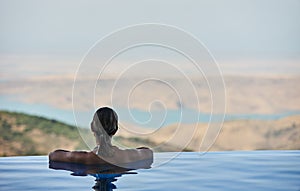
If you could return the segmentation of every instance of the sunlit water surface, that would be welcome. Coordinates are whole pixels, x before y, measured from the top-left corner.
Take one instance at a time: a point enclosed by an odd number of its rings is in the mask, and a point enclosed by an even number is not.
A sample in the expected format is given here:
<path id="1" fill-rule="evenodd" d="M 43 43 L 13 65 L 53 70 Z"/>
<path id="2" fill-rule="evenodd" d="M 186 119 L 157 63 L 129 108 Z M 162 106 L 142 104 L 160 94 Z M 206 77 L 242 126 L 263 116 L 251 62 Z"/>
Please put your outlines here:
<path id="1" fill-rule="evenodd" d="M 130 171 L 130 174 L 118 174 L 87 176 L 72 176 L 70 171 L 49 169 L 48 157 L 44 156 L 12 157 L 4 157 L 0 158 L 0 190 L 6 191 L 11 190 L 59 190 L 63 191 L 72 190 L 92 190 L 96 179 L 106 178 L 117 179 L 111 182 L 110 187 L 102 190 L 128 190 L 132 191 L 139 190 L 236 190 L 273 190 L 300 190 L 300 151 L 252 151 L 250 152 L 211 152 L 204 155 L 193 152 L 187 153 L 182 153 L 172 160 L 168 161 L 169 153 L 156 153 L 154 163 L 152 169 L 141 169 Z M 164 165 L 157 165 L 163 161 Z M 94 188 L 96 190 L 101 188 Z"/>

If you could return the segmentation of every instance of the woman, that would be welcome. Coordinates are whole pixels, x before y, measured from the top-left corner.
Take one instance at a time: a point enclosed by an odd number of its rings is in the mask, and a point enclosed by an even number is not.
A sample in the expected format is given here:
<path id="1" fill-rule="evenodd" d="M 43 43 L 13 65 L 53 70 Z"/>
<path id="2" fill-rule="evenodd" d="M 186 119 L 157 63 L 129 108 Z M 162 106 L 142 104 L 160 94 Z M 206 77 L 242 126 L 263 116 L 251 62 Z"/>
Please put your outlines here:
<path id="1" fill-rule="evenodd" d="M 136 149 L 130 149 L 122 150 L 115 146 L 112 146 L 111 141 L 112 136 L 117 132 L 118 128 L 118 117 L 115 111 L 108 107 L 104 107 L 97 110 L 94 115 L 93 120 L 91 124 L 91 129 L 95 136 L 97 145 L 92 152 L 78 151 L 73 151 L 57 150 L 49 154 L 49 160 L 59 162 L 69 162 L 85 164 L 102 164 L 106 163 L 115 164 L 122 164 L 135 162 L 143 160 L 153 160 L 153 153 L 150 149 L 145 147 L 141 147 Z"/>

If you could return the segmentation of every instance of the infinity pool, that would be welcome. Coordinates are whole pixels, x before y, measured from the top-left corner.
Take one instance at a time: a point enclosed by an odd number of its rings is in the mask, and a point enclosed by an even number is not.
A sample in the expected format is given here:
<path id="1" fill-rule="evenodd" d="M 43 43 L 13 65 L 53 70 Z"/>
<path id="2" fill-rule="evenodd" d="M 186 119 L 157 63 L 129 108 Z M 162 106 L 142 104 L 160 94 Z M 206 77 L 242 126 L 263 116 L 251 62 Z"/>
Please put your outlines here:
<path id="1" fill-rule="evenodd" d="M 155 159 L 151 169 L 141 169 L 128 171 L 125 173 L 120 173 L 116 172 L 107 174 L 103 173 L 84 176 L 79 176 L 67 170 L 56 170 L 49 168 L 49 162 L 47 156 L 11 157 L 4 157 L 0 158 L 0 190 L 6 191 L 11 190 L 53 190 L 58 191 L 94 190 L 126 190 L 130 191 L 141 190 L 203 190 L 207 191 L 212 190 L 264 190 L 293 190 L 300 191 L 300 151 L 253 151 L 249 152 L 210 152 L 203 155 L 193 152 L 178 153 L 179 155 L 169 161 L 169 156 L 175 156 L 174 153 L 155 153 Z"/>

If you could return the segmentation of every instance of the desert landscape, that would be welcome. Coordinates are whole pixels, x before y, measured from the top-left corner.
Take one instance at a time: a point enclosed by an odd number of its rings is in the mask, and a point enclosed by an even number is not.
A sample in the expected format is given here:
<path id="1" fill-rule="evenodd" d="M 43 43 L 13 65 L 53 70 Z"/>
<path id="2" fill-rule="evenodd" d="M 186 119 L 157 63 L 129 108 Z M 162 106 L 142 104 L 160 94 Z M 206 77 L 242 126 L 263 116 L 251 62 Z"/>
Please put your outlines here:
<path id="1" fill-rule="evenodd" d="M 205 122 L 193 123 L 184 122 L 168 124 L 158 127 L 149 127 L 145 128 L 138 125 L 130 123 L 123 118 L 120 122 L 120 130 L 114 140 L 115 144 L 126 149 L 143 145 L 150 147 L 157 152 L 174 151 L 208 151 L 249 150 L 275 150 L 300 149 L 300 98 L 299 75 L 260 75 L 250 76 L 226 75 L 224 78 L 226 94 L 223 105 L 227 115 L 235 114 L 246 115 L 246 117 L 239 119 L 228 119 L 223 123 L 219 124 L 221 128 L 220 132 L 211 124 Z M 183 108 L 189 108 L 202 113 L 209 113 L 212 106 L 211 91 L 207 82 L 204 78 L 191 78 L 192 86 L 187 86 L 186 79 L 164 78 L 160 81 L 150 80 L 136 85 L 141 79 L 137 78 L 123 79 L 105 78 L 95 82 L 88 78 L 77 80 L 76 84 L 78 91 L 72 95 L 72 89 L 74 81 L 73 76 L 47 76 L 0 81 L 0 95 L 12 102 L 31 104 L 42 104 L 72 112 L 72 97 L 76 99 L 75 110 L 79 112 L 93 109 L 93 103 L 97 106 L 107 105 L 133 109 L 146 110 L 150 108 L 154 110 L 166 109 L 171 110 L 179 110 Z M 78 133 L 78 129 L 71 122 L 68 126 L 72 126 L 68 133 L 75 132 L 73 139 L 64 135 L 64 126 L 59 134 L 47 133 L 31 124 L 27 124 L 30 130 L 24 131 L 26 124 L 16 123 L 18 117 L 4 113 L 0 119 L 11 126 L 11 131 L 6 131 L 3 125 L 1 134 L 12 138 L 9 133 L 25 138 L 11 142 L 2 137 L 0 151 L 2 156 L 11 155 L 46 154 L 55 148 L 76 149 L 89 149 L 94 146 L 94 140 L 89 130 L 82 127 L 89 127 L 89 121 L 83 126 L 79 127 L 81 134 Z M 285 114 L 280 117 L 275 117 L 271 119 L 248 119 L 247 115 L 271 115 Z M 28 142 L 28 148 L 21 152 L 22 141 Z M 215 131 L 212 136 L 205 134 L 208 129 Z M 51 131 L 51 122 L 47 127 L 42 127 Z M 195 98 L 198 98 L 199 103 L 195 104 Z M 86 91 L 94 88 L 94 92 Z"/>
<path id="2" fill-rule="evenodd" d="M 214 143 L 209 149 L 209 151 L 218 151 L 241 150 L 296 150 L 300 149 L 300 116 L 296 115 L 276 120 L 237 120 L 224 122 L 223 126 Z M 155 148 L 159 149 L 165 145 L 171 145 L 178 150 L 205 151 L 201 147 L 201 143 L 208 125 L 206 124 L 194 124 L 186 125 L 182 124 L 178 125 L 175 124 L 170 126 L 162 128 L 155 132 L 147 134 L 145 139 L 150 140 L 155 143 Z M 118 135 L 123 137 L 134 138 L 127 133 L 121 131 Z M 153 147 L 150 143 L 148 146 Z"/>
<path id="3" fill-rule="evenodd" d="M 55 120 L 50 120 L 42 117 L 32 116 L 25 114 L 0 111 L 0 156 L 31 155 L 46 155 L 50 152 L 58 148 L 70 150 L 89 150 L 88 143 L 92 148 L 95 144 L 94 139 L 88 129 L 79 129 L 80 131 L 76 127 L 65 124 Z M 271 121 L 251 120 L 238 120 L 225 122 L 213 145 L 206 151 L 254 150 L 296 150 L 300 149 L 300 116 L 298 115 Z M 145 133 L 133 135 L 122 127 L 113 140 L 113 144 L 125 148 L 134 148 L 142 146 L 147 146 L 158 152 L 205 151 L 201 144 L 207 125 L 203 124 L 178 125 L 174 124 L 157 130 L 152 132 L 152 130 L 143 128 L 134 130 Z M 89 140 L 89 143 L 84 141 Z"/>
<path id="4" fill-rule="evenodd" d="M 224 76 L 226 95 L 226 113 L 231 114 L 271 114 L 292 111 L 300 111 L 300 86 L 298 86 L 300 77 L 288 75 L 284 76 Z M 130 104 L 131 108 L 145 110 L 153 100 L 157 99 L 164 104 L 167 109 L 178 109 L 182 107 L 201 110 L 201 112 L 210 112 L 211 108 L 211 104 L 210 91 L 204 78 L 197 78 L 192 80 L 195 91 L 190 89 L 193 87 L 186 87 L 185 79 L 164 79 L 171 83 L 178 92 L 181 99 L 180 101 L 175 92 L 163 83 L 154 82 L 149 82 L 135 88 L 131 95 Z M 74 81 L 73 77 L 52 76 L 46 77 L 36 77 L 31 79 L 0 81 L 0 95 L 6 97 L 14 101 L 18 101 L 31 104 L 45 104 L 62 109 L 72 110 L 72 90 Z M 115 105 L 126 108 L 128 103 L 127 97 L 129 92 L 133 87 L 134 82 L 140 79 L 118 79 L 101 79 L 96 85 L 96 82 L 87 78 L 86 80 L 82 79 L 76 82 L 77 90 L 74 96 L 76 100 L 76 109 L 81 110 L 90 109 L 91 101 L 87 100 L 88 98 L 95 99 L 95 105 Z M 116 82 L 121 84 L 112 93 L 113 86 Z M 195 95 L 199 97 L 199 107 L 195 102 Z M 95 92 L 85 91 L 88 90 L 94 90 L 95 86 Z M 187 94 L 191 92 L 195 94 Z"/>

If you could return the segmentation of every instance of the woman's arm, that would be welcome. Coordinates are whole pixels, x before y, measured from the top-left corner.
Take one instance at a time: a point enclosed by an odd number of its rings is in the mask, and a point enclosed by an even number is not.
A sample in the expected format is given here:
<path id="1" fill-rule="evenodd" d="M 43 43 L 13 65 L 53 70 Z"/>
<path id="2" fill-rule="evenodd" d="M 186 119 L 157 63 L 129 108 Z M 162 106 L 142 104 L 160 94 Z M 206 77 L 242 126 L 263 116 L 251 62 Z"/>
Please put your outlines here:
<path id="1" fill-rule="evenodd" d="M 49 159 L 50 161 L 63 162 L 69 162 L 69 158 L 68 156 L 70 151 L 63 150 L 59 149 L 60 150 L 56 150 L 50 153 L 49 154 Z"/>
<path id="2" fill-rule="evenodd" d="M 99 157 L 99 156 L 92 152 L 80 151 L 76 151 L 56 150 L 54 151 L 49 154 L 49 161 L 76 163 L 85 164 L 89 165 L 90 164 L 106 164 L 104 163 L 118 164 L 131 163 L 139 161 L 146 160 L 150 161 L 152 164 L 153 160 L 153 152 L 151 149 L 143 147 L 136 149 L 130 149 L 122 150 L 115 147 L 116 151 L 115 154 L 116 155 L 111 158 L 105 158 L 104 160 Z"/>
<path id="3" fill-rule="evenodd" d="M 92 152 L 80 151 L 73 151 L 59 150 L 55 150 L 49 154 L 49 159 L 50 161 L 63 162 L 77 163 L 86 164 L 102 164 L 106 162 L 102 160 L 102 159 Z"/>

